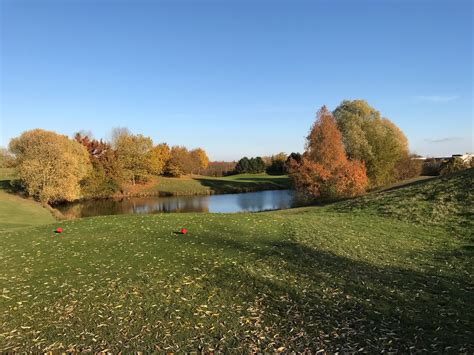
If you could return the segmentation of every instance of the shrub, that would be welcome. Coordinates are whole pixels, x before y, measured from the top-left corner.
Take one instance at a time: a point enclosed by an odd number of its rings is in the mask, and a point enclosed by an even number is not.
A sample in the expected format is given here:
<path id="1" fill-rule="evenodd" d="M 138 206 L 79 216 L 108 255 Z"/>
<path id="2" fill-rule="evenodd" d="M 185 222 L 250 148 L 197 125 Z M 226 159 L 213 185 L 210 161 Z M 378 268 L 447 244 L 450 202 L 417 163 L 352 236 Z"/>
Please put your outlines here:
<path id="1" fill-rule="evenodd" d="M 397 161 L 394 167 L 394 173 L 396 180 L 404 180 L 412 178 L 421 175 L 423 163 L 424 162 L 418 159 L 415 159 L 416 155 L 407 155 Z"/>
<path id="2" fill-rule="evenodd" d="M 440 175 L 445 175 L 470 168 L 470 164 L 459 157 L 454 157 L 442 165 L 440 171 Z"/>

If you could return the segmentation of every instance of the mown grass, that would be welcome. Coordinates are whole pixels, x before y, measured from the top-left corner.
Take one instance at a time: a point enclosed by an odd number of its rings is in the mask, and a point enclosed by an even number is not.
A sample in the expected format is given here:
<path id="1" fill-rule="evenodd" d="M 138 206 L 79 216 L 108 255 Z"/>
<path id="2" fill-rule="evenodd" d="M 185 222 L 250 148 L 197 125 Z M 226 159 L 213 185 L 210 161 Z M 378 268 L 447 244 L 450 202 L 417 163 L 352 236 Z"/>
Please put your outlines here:
<path id="1" fill-rule="evenodd" d="M 161 176 L 153 178 L 151 182 L 146 185 L 127 186 L 125 189 L 125 194 L 147 194 L 170 195 L 200 195 L 247 192 L 269 190 L 286 189 L 290 189 L 290 182 L 288 176 L 284 175 L 279 176 L 275 176 L 264 174 L 239 174 L 226 177 L 186 176 L 178 178 L 165 177 Z"/>
<path id="2" fill-rule="evenodd" d="M 418 209 L 398 203 L 399 214 L 383 213 L 384 200 L 396 201 L 402 189 L 335 205 L 253 214 L 179 214 L 112 216 L 81 219 L 32 228 L 19 229 L 0 233 L 1 286 L 0 309 L 0 350 L 33 351 L 65 350 L 218 351 L 240 352 L 324 350 L 330 352 L 473 352 L 472 331 L 474 324 L 472 251 L 466 223 L 458 223 L 464 233 L 458 233 L 441 221 L 431 224 L 400 216 L 407 212 L 420 215 L 438 207 L 425 205 L 427 186 L 421 184 L 408 188 L 407 197 L 419 191 Z M 455 193 L 460 204 L 472 200 L 472 188 Z M 443 221 L 462 221 L 447 215 L 458 209 L 449 208 Z M 427 204 L 441 204 L 447 199 L 427 199 Z M 59 224 L 65 229 L 63 234 L 54 234 L 53 230 Z M 188 235 L 175 234 L 182 227 L 188 228 Z M 444 180 L 444 188 L 449 189 L 452 181 Z"/>
<path id="3" fill-rule="evenodd" d="M 40 204 L 30 199 L 26 199 L 12 193 L 12 188 L 9 181 L 14 177 L 13 169 L 4 168 L 0 168 L 0 231 L 8 229 L 29 226 L 51 223 L 55 220 L 49 210 L 45 208 Z"/>

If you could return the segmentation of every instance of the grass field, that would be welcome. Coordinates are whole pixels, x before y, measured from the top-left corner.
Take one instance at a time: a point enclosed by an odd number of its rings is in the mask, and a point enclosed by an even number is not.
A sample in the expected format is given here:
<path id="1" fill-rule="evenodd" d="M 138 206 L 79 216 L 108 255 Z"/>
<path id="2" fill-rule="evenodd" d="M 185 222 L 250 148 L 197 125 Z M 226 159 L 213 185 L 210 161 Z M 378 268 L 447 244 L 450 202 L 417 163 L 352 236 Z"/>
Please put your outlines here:
<path id="1" fill-rule="evenodd" d="M 472 217 L 472 185 L 474 173 L 473 169 L 446 179 L 436 179 L 328 206 L 251 214 L 178 214 L 113 216 L 88 218 L 35 227 L 0 232 L 0 289 L 0 351 L 94 350 L 189 351 L 283 351 L 323 350 L 330 352 L 469 352 L 473 351 L 474 308 L 472 298 L 474 288 L 473 245 L 470 224 Z M 175 234 L 181 226 L 190 229 L 187 235 Z M 65 231 L 54 235 L 53 229 L 61 224 Z"/>
<path id="2" fill-rule="evenodd" d="M 13 170 L 6 168 L 0 168 L 0 231 L 13 228 L 38 225 L 54 222 L 54 218 L 48 209 L 45 208 L 35 201 L 23 198 L 19 196 L 9 193 L 11 187 L 9 182 L 13 177 Z"/>
<path id="3" fill-rule="evenodd" d="M 149 183 L 145 185 L 126 186 L 125 191 L 126 194 L 146 194 L 177 195 L 206 195 L 216 193 L 236 193 L 267 190 L 290 189 L 290 182 L 288 176 L 284 175 L 279 176 L 275 176 L 264 174 L 239 174 L 226 177 L 190 176 L 184 176 L 180 178 L 161 177 L 163 176 L 156 177 Z"/>

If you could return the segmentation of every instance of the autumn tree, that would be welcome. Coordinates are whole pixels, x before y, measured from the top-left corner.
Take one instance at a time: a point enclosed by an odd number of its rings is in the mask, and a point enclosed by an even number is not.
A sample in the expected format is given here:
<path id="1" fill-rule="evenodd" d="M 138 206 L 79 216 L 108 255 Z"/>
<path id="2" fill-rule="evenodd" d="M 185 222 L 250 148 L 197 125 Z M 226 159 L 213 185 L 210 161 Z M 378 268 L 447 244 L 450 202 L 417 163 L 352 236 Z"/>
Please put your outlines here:
<path id="1" fill-rule="evenodd" d="M 162 143 L 155 146 L 150 150 L 149 155 L 149 170 L 151 174 L 156 175 L 161 175 L 165 173 L 166 166 L 168 162 L 171 158 L 171 150 L 166 143 Z"/>
<path id="2" fill-rule="evenodd" d="M 367 102 L 363 100 L 344 100 L 333 112 L 338 127 L 342 134 L 344 144 L 346 153 L 349 159 L 354 160 L 360 160 L 364 162 L 366 166 L 369 179 L 372 186 L 378 186 L 393 181 L 397 174 L 393 174 L 397 162 L 408 155 L 408 142 L 402 131 L 392 122 L 388 119 L 381 116 L 380 112 L 369 106 Z"/>
<path id="3" fill-rule="evenodd" d="M 88 153 L 85 147 L 77 142 L 70 139 L 66 136 L 49 131 L 35 129 L 23 133 L 11 141 L 9 147 L 16 159 L 16 167 L 18 175 L 27 193 L 31 196 L 45 203 L 51 203 L 63 201 L 72 201 L 81 197 L 80 183 L 92 171 Z"/>
<path id="4" fill-rule="evenodd" d="M 118 158 L 123 167 L 125 178 L 134 184 L 148 181 L 150 177 L 150 160 L 153 147 L 153 142 L 151 138 L 140 134 L 136 135 L 123 133 L 117 136 L 115 143 Z"/>
<path id="5" fill-rule="evenodd" d="M 4 148 L 0 148 L 0 168 L 10 168 L 14 166 L 14 158 L 10 151 L 7 150 L 9 149 Z"/>
<path id="6" fill-rule="evenodd" d="M 195 173 L 200 174 L 202 170 L 206 169 L 208 167 L 209 161 L 207 154 L 202 148 L 198 148 L 193 150 L 192 150 L 188 153 L 190 153 L 190 158 L 192 162 L 192 173 Z"/>
<path id="7" fill-rule="evenodd" d="M 168 161 L 165 171 L 166 175 L 177 177 L 188 173 L 192 170 L 192 165 L 189 152 L 187 148 L 182 146 L 173 146 L 171 149 L 171 157 Z"/>
<path id="8" fill-rule="evenodd" d="M 324 105 L 318 112 L 316 121 L 312 127 L 307 139 L 306 146 L 306 150 L 300 162 L 293 158 L 289 162 L 291 177 L 297 190 L 301 191 L 311 197 L 316 198 L 331 198 L 349 196 L 354 196 L 363 193 L 367 186 L 367 179 L 365 167 L 363 163 L 357 160 L 349 161 L 346 156 L 342 140 L 342 136 L 331 113 L 330 113 Z"/>
<path id="9" fill-rule="evenodd" d="M 92 165 L 92 170 L 88 176 L 83 181 L 81 185 L 84 195 L 88 197 L 108 197 L 120 190 L 123 180 L 123 168 L 121 164 L 116 151 L 112 149 L 111 144 L 102 140 L 90 139 L 91 135 L 83 135 L 77 132 L 74 139 L 85 147 L 89 154 L 89 158 Z"/>

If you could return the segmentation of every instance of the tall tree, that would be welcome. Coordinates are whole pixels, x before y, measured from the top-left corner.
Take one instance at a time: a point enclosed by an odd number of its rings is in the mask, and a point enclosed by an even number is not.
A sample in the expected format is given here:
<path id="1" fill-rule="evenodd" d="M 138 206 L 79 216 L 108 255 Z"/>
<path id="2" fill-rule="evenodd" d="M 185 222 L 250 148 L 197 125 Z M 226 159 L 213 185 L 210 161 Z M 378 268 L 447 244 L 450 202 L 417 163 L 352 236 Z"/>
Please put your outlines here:
<path id="1" fill-rule="evenodd" d="M 173 146 L 171 149 L 171 157 L 168 162 L 166 168 L 166 174 L 171 176 L 178 177 L 184 174 L 190 173 L 192 169 L 192 163 L 188 149 L 182 146 Z"/>
<path id="2" fill-rule="evenodd" d="M 367 172 L 371 185 L 376 186 L 382 185 L 391 181 L 398 175 L 394 173 L 397 161 L 408 155 L 408 143 L 406 138 L 402 131 L 392 122 L 388 119 L 381 116 L 380 112 L 376 110 L 363 100 L 344 100 L 334 111 L 334 116 L 336 119 L 338 127 L 342 134 L 346 152 L 350 159 L 363 161 L 367 168 Z"/>
<path id="3" fill-rule="evenodd" d="M 149 164 L 150 172 L 155 175 L 160 175 L 164 173 L 166 166 L 168 162 L 171 158 L 171 151 L 169 147 L 166 143 L 162 143 L 157 145 L 152 148 L 149 154 Z"/>
<path id="4" fill-rule="evenodd" d="M 201 148 L 198 148 L 191 151 L 190 152 L 191 158 L 193 162 L 193 171 L 191 172 L 195 173 L 200 174 L 202 170 L 206 169 L 208 167 L 209 161 L 208 157 L 205 151 Z"/>
<path id="5" fill-rule="evenodd" d="M 128 180 L 134 184 L 138 182 L 146 182 L 150 177 L 150 154 L 153 148 L 153 142 L 151 138 L 140 134 L 136 135 L 128 134 L 120 134 L 115 143 L 118 157 L 123 167 L 125 176 Z"/>
<path id="6" fill-rule="evenodd" d="M 358 195 L 364 192 L 367 185 L 367 178 L 364 164 L 359 161 L 349 161 L 346 156 L 342 140 L 342 136 L 331 113 L 330 113 L 324 105 L 318 112 L 316 121 L 312 127 L 307 139 L 306 150 L 300 163 L 293 159 L 290 160 L 289 165 L 292 179 L 297 189 L 314 198 L 320 197 L 327 198 Z"/>

